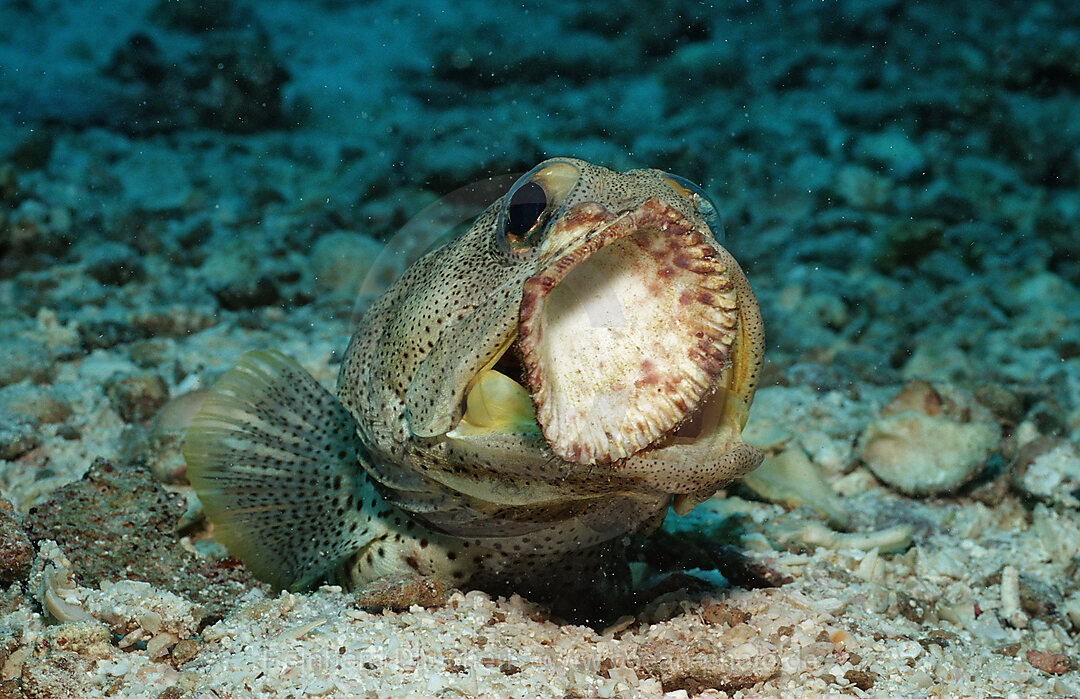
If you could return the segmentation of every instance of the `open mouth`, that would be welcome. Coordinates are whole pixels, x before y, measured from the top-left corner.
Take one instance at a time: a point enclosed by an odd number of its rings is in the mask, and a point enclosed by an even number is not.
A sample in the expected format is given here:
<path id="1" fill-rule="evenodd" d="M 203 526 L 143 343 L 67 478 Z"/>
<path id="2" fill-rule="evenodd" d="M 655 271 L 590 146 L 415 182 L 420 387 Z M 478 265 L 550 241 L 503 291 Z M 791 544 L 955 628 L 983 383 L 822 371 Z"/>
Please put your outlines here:
<path id="1" fill-rule="evenodd" d="M 567 216 L 549 234 L 553 239 L 578 241 L 543 258 L 540 271 L 525 282 L 516 336 L 507 339 L 501 351 L 475 376 L 467 394 L 462 429 L 522 433 L 540 431 L 552 451 L 564 461 L 580 464 L 614 463 L 649 449 L 656 453 L 713 439 L 731 414 L 731 393 L 725 389 L 739 320 L 734 285 L 711 240 L 675 209 L 652 198 L 631 211 L 590 218 L 588 233 L 569 228 L 584 225 L 583 217 Z"/>

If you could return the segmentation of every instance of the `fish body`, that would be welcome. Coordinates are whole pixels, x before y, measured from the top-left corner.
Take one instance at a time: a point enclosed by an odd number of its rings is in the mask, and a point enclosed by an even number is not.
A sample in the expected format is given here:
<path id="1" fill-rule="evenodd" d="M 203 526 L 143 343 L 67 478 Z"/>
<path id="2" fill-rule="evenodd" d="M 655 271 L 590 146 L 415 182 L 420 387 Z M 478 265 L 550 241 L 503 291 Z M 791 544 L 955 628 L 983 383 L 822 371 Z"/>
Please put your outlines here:
<path id="1" fill-rule="evenodd" d="M 651 533 L 671 508 L 681 515 L 760 463 L 762 454 L 740 438 L 763 358 L 763 329 L 754 293 L 734 258 L 719 244 L 715 209 L 704 193 L 686 181 L 658 170 L 616 172 L 573 158 L 545 161 L 523 176 L 460 236 L 418 260 L 369 309 L 348 345 L 334 397 L 290 359 L 276 352 L 250 352 L 216 384 L 184 441 L 189 475 L 220 540 L 259 576 L 280 587 L 299 589 L 326 578 L 355 588 L 383 575 L 429 575 L 457 585 L 541 595 L 587 588 L 625 591 L 628 579 L 621 551 L 627 535 Z"/>

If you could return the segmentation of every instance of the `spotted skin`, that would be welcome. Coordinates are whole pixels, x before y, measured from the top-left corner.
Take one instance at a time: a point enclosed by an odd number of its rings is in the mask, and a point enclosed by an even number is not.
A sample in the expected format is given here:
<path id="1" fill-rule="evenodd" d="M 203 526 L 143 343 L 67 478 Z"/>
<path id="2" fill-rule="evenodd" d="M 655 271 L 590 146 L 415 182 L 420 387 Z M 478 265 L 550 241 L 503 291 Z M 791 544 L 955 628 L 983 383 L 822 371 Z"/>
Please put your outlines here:
<path id="1" fill-rule="evenodd" d="M 223 541 L 259 575 L 281 587 L 302 587 L 326 576 L 354 587 L 386 574 L 430 574 L 455 585 L 546 596 L 599 587 L 619 593 L 628 589 L 622 546 L 627 534 L 646 534 L 658 527 L 671 505 L 681 514 L 760 462 L 762 456 L 740 438 L 760 369 L 764 340 L 756 299 L 738 264 L 716 240 L 692 194 L 658 170 L 611 171 L 576 159 L 556 159 L 542 163 L 520 181 L 542 184 L 547 206 L 528 233 L 515 227 L 514 189 L 483 212 L 465 234 L 420 259 L 370 308 L 347 347 L 334 399 L 290 359 L 276 353 L 251 353 L 220 382 L 187 436 L 188 473 Z M 472 428 L 466 397 L 485 372 L 505 364 L 527 393 L 536 417 L 510 428 Z M 590 292 L 600 305 L 617 298 L 622 327 L 602 329 L 565 326 Z M 603 402 L 612 395 L 628 397 L 615 410 Z"/>

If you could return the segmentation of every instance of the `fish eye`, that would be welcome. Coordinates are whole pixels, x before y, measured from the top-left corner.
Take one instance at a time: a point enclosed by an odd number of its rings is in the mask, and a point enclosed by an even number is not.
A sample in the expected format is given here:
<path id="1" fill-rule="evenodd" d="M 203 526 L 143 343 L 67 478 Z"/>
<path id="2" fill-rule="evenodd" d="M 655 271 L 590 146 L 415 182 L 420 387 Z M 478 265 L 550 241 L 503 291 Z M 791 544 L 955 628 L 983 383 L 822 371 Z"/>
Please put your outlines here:
<path id="1" fill-rule="evenodd" d="M 711 230 L 716 241 L 721 244 L 724 240 L 724 231 L 716 205 L 702 188 L 685 178 L 669 173 L 662 173 L 662 177 L 673 190 L 694 205 L 695 209 Z"/>
<path id="2" fill-rule="evenodd" d="M 558 159 L 553 159 L 540 164 L 521 177 L 508 191 L 499 218 L 496 238 L 499 246 L 505 253 L 518 257 L 526 255 L 539 244 L 549 222 L 554 219 L 580 176 L 580 170 L 573 163 Z"/>
<path id="3" fill-rule="evenodd" d="M 523 183 L 511 196 L 506 208 L 506 235 L 520 239 L 524 239 L 537 224 L 548 205 L 547 195 L 543 188 L 534 181 Z"/>

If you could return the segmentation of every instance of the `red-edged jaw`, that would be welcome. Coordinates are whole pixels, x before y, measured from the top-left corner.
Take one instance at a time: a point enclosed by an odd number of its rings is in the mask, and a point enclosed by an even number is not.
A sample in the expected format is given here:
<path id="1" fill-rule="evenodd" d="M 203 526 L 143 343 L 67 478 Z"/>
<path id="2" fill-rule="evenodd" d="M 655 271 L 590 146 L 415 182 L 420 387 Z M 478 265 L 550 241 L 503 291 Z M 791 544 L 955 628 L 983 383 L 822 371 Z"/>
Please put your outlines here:
<path id="1" fill-rule="evenodd" d="M 564 461 L 582 464 L 609 463 L 622 460 L 657 442 L 680 426 L 716 387 L 723 371 L 729 366 L 739 319 L 735 286 L 710 237 L 675 208 L 654 198 L 617 215 L 593 203 L 578 204 L 563 214 L 547 234 L 539 271 L 526 282 L 520 309 L 517 347 L 525 369 L 525 379 L 536 408 L 536 419 L 552 451 Z"/>

